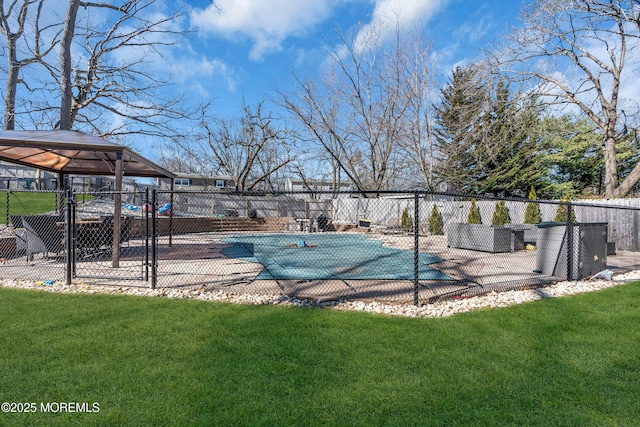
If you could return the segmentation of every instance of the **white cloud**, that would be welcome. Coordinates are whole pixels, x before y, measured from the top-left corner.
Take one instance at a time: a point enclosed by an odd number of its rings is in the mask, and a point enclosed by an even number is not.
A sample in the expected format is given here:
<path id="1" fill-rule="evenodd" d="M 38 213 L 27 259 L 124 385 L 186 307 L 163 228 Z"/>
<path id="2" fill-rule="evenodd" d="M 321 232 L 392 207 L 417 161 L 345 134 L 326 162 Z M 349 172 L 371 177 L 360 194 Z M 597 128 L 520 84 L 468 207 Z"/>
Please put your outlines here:
<path id="1" fill-rule="evenodd" d="M 173 71 L 176 77 L 175 81 L 184 84 L 188 84 L 192 90 L 198 93 L 204 98 L 215 96 L 210 93 L 212 90 L 216 93 L 222 86 L 228 92 L 233 93 L 238 90 L 242 72 L 235 69 L 219 59 L 209 59 L 205 57 L 199 58 L 185 58 L 173 65 Z"/>
<path id="2" fill-rule="evenodd" d="M 394 33 L 397 28 L 403 29 L 409 27 L 413 24 L 422 22 L 425 23 L 432 18 L 434 14 L 443 8 L 450 0 L 377 0 L 370 23 L 362 27 L 356 39 L 356 47 L 365 45 L 367 40 L 371 34 L 380 34 L 384 38 Z"/>
<path id="3" fill-rule="evenodd" d="M 402 28 L 415 23 L 428 21 L 434 14 L 445 6 L 451 0 L 263 0 L 219 0 L 215 3 L 217 8 L 212 5 L 204 9 L 195 9 L 191 14 L 191 25 L 202 32 L 215 34 L 230 40 L 250 40 L 252 45 L 249 55 L 250 60 L 259 61 L 269 54 L 282 50 L 282 44 L 288 37 L 303 37 L 330 18 L 338 7 L 350 3 L 361 3 L 363 8 L 369 9 L 373 5 L 370 22 L 362 26 L 357 40 L 361 44 L 371 31 L 384 37 L 394 31 L 397 25 Z"/>
<path id="4" fill-rule="evenodd" d="M 270 53 L 276 52 L 282 49 L 282 44 L 285 39 L 292 36 L 303 36 L 328 18 L 336 6 L 358 0 L 217 0 L 216 4 L 220 9 L 210 6 L 206 9 L 195 9 L 191 15 L 192 25 L 204 32 L 209 32 L 220 35 L 228 39 L 249 38 L 253 43 L 249 56 L 253 60 L 260 60 Z"/>
<path id="5" fill-rule="evenodd" d="M 457 28 L 456 31 L 458 34 L 457 39 L 467 39 L 469 42 L 474 43 L 480 40 L 491 31 L 493 26 L 493 22 L 490 16 L 486 17 L 483 17 L 474 22 L 470 23 L 464 24 Z"/>

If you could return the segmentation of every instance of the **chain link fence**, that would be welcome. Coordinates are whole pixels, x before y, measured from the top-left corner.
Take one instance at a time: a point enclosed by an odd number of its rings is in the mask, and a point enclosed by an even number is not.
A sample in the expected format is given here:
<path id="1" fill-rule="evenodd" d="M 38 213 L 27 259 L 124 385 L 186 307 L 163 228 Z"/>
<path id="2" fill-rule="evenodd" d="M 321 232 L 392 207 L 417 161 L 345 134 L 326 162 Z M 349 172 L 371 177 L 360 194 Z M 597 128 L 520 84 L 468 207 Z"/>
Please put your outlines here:
<path id="1" fill-rule="evenodd" d="M 383 192 L 339 193 L 336 199 L 314 200 L 307 191 L 283 194 L 233 193 L 214 191 L 149 191 L 113 193 L 7 192 L 3 234 L 0 243 L 2 280 L 25 279 L 45 282 L 54 281 L 161 288 L 181 287 L 241 294 L 286 295 L 317 300 L 338 299 L 359 299 L 421 304 L 444 298 L 463 297 L 489 292 L 538 286 L 561 280 L 582 280 L 606 269 L 622 271 L 640 268 L 640 208 L 632 203 L 534 201 L 427 192 Z M 42 200 L 33 202 L 36 193 Z"/>

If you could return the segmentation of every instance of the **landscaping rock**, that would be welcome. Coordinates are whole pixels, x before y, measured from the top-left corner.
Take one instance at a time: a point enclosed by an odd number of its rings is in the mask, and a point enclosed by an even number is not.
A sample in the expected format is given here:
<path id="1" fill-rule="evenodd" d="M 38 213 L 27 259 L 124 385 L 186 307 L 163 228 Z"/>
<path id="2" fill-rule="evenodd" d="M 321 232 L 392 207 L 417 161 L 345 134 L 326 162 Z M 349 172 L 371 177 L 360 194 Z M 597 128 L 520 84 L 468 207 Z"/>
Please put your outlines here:
<path id="1" fill-rule="evenodd" d="M 196 289 L 156 289 L 113 286 L 92 285 L 76 282 L 68 286 L 60 282 L 49 283 L 20 280 L 10 280 L 0 281 L 0 286 L 35 290 L 47 292 L 103 294 L 115 294 L 183 299 L 187 298 L 208 301 L 256 305 L 281 305 L 359 311 L 394 316 L 429 318 L 450 316 L 461 313 L 483 309 L 498 308 L 545 299 L 590 292 L 625 284 L 640 279 L 640 269 L 626 273 L 614 275 L 611 280 L 603 280 L 565 281 L 534 289 L 493 292 L 484 295 L 437 302 L 420 306 L 405 304 L 389 304 L 380 302 L 348 301 L 344 300 L 334 301 L 314 301 L 279 295 L 257 295 L 245 294 L 237 295 L 218 290 L 209 291 L 203 286 Z"/>

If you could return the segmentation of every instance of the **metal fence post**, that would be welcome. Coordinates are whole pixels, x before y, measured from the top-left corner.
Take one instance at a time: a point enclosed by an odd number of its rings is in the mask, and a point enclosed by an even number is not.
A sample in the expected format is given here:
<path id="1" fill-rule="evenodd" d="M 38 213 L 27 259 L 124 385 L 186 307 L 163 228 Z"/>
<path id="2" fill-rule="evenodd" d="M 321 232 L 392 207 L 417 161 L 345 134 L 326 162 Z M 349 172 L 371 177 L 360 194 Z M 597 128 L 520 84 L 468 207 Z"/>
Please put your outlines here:
<path id="1" fill-rule="evenodd" d="M 414 305 L 419 305 L 419 297 L 418 293 L 419 285 L 419 219 L 419 200 L 418 193 L 416 190 L 414 193 L 414 296 L 413 294 Z"/>
<path id="2" fill-rule="evenodd" d="M 72 232 L 71 236 L 72 242 L 71 250 L 72 256 L 71 255 L 72 265 L 72 277 L 75 278 L 76 276 L 76 268 L 77 240 L 77 233 L 78 235 L 77 226 L 77 200 L 75 194 L 75 190 L 71 189 L 71 202 L 71 228 Z"/>
<path id="3" fill-rule="evenodd" d="M 157 281 L 157 215 L 155 214 L 157 206 L 156 205 L 156 191 L 155 189 L 152 190 L 151 207 L 151 238 L 152 270 L 151 289 L 156 289 Z"/>
<path id="4" fill-rule="evenodd" d="M 6 193 L 6 224 L 7 228 L 9 226 L 10 216 L 10 195 L 11 191 L 9 188 Z"/>
<path id="5" fill-rule="evenodd" d="M 149 208 L 148 210 L 149 202 L 149 190 L 148 186 L 145 190 L 145 195 L 143 204 L 144 208 L 143 210 L 144 216 L 143 224 L 144 224 L 145 251 L 145 256 L 144 261 L 145 265 L 144 280 L 148 282 L 149 280 Z"/>
<path id="6" fill-rule="evenodd" d="M 572 212 L 572 205 L 569 200 L 567 207 L 567 218 L 566 222 L 567 232 L 566 234 L 567 238 L 567 280 L 570 281 L 574 279 L 573 273 L 574 247 L 573 229 Z"/>
<path id="7" fill-rule="evenodd" d="M 168 244 L 170 248 L 172 246 L 173 234 L 173 213 L 176 209 L 174 203 L 174 189 L 172 188 L 170 192 L 170 208 L 168 212 L 169 214 L 169 242 Z M 154 211 L 154 217 L 158 215 L 157 214 L 155 210 Z"/>
<path id="8" fill-rule="evenodd" d="M 11 191 L 8 187 L 7 190 L 7 202 L 6 207 L 5 205 L 7 215 L 5 219 L 6 219 L 7 227 L 9 226 L 9 215 L 10 205 L 9 207 L 11 196 Z"/>
<path id="9" fill-rule="evenodd" d="M 66 265 L 66 285 L 71 285 L 73 274 L 75 269 L 74 232 L 74 217 L 75 209 L 73 208 L 74 200 L 73 189 L 67 189 L 66 194 L 66 225 L 65 229 Z"/>

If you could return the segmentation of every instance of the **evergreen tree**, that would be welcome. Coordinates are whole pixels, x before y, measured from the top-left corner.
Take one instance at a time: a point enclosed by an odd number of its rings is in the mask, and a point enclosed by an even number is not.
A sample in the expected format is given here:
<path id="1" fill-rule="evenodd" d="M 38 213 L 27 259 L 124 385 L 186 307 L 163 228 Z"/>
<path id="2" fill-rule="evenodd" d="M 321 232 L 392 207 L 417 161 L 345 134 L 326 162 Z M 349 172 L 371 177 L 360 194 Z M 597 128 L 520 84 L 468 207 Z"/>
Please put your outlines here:
<path id="1" fill-rule="evenodd" d="M 483 173 L 479 177 L 478 185 L 481 192 L 501 196 L 513 196 L 524 197 L 531 186 L 542 185 L 546 180 L 546 170 L 541 167 L 543 150 L 538 137 L 539 130 L 538 107 L 534 99 L 512 99 L 510 89 L 503 81 L 498 80 L 491 100 L 490 113 L 483 116 L 482 121 L 482 128 L 484 132 L 481 139 L 483 156 L 480 169 Z"/>
<path id="2" fill-rule="evenodd" d="M 453 72 L 448 84 L 441 92 L 441 104 L 436 107 L 435 143 L 438 154 L 438 162 L 435 166 L 435 173 L 442 181 L 446 182 L 457 191 L 468 192 L 476 192 L 477 172 L 477 166 L 482 154 L 477 150 L 478 144 L 474 137 L 480 133 L 477 128 L 484 110 L 484 106 L 486 97 L 482 83 L 478 76 L 478 70 L 472 67 L 461 68 L 457 67 Z"/>
<path id="3" fill-rule="evenodd" d="M 524 217 L 524 224 L 537 224 L 541 222 L 541 217 L 540 208 L 537 203 L 529 202 L 526 207 Z M 531 187 L 528 197 L 531 200 L 537 200 L 537 196 L 534 187 Z"/>
<path id="4" fill-rule="evenodd" d="M 401 226 L 405 231 L 409 231 L 411 230 L 413 226 L 413 222 L 411 216 L 410 216 L 407 208 L 405 208 L 402 213 L 401 218 Z"/>
<path id="5" fill-rule="evenodd" d="M 550 185 L 546 193 L 550 197 L 559 197 L 567 193 L 579 193 L 585 195 L 599 195 L 604 194 L 604 182 L 605 170 L 601 136 L 591 123 L 587 119 L 568 115 L 560 117 L 549 118 L 544 121 L 545 143 L 548 147 L 547 154 L 544 159 L 544 168 L 549 171 Z M 620 138 L 616 150 L 616 159 L 618 166 L 618 175 L 620 179 L 624 179 L 640 160 L 640 142 L 633 131 Z"/>
<path id="6" fill-rule="evenodd" d="M 482 222 L 479 208 L 478 207 L 475 199 L 471 199 L 471 205 L 467 220 L 468 224 L 482 224 Z"/>
<path id="7" fill-rule="evenodd" d="M 494 85 L 491 79 L 484 78 L 479 67 L 472 65 L 465 68 L 456 68 L 447 86 L 442 90 L 441 105 L 435 108 L 436 114 L 435 136 L 437 148 L 440 156 L 435 171 L 440 179 L 450 184 L 458 191 L 499 195 L 524 196 L 532 185 L 541 186 L 545 181 L 546 170 L 540 167 L 542 153 L 537 134 L 539 130 L 538 107 L 535 101 L 524 98 L 512 99 L 510 89 L 504 81 L 498 80 Z"/>
<path id="8" fill-rule="evenodd" d="M 554 220 L 556 222 L 567 222 L 568 214 L 568 205 L 564 204 L 559 204 L 556 213 Z M 572 208 L 571 215 L 571 222 L 574 223 L 576 222 L 575 212 Z M 572 197 L 568 194 L 561 200 L 564 202 L 570 202 Z"/>
<path id="9" fill-rule="evenodd" d="M 429 220 L 429 232 L 433 235 L 443 235 L 443 222 L 439 212 L 435 203 L 434 203 Z"/>
<path id="10" fill-rule="evenodd" d="M 503 226 L 511 222 L 510 219 L 508 210 L 506 206 L 505 201 L 498 201 L 495 208 L 492 219 L 492 225 L 497 226 Z"/>
<path id="11" fill-rule="evenodd" d="M 593 126 L 584 119 L 579 119 L 569 115 L 546 119 L 544 125 L 548 148 L 548 152 L 545 158 L 545 166 L 550 171 L 551 184 L 547 192 L 549 197 L 560 197 L 568 193 L 597 194 L 601 185 L 600 181 L 604 175 L 604 164 L 602 157 L 601 137 L 595 133 Z"/>

